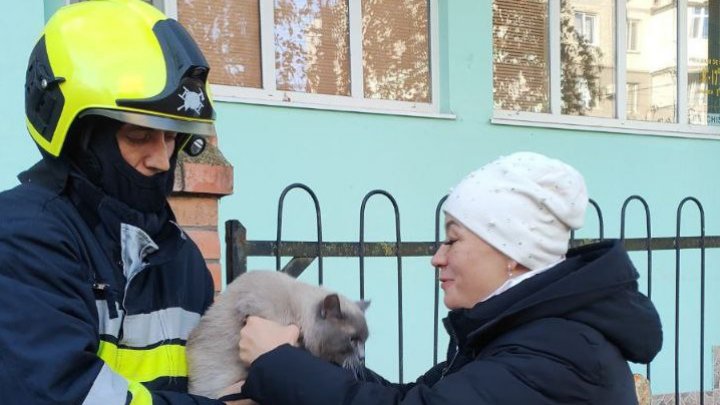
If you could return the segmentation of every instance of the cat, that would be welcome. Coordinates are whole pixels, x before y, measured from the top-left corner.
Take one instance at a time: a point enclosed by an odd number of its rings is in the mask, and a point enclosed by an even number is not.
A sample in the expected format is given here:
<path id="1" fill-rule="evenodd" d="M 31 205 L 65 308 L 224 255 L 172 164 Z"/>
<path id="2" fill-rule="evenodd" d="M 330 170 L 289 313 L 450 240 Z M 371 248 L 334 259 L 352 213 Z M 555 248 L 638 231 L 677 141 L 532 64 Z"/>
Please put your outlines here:
<path id="1" fill-rule="evenodd" d="M 255 315 L 284 324 L 294 324 L 300 327 L 301 333 L 300 345 L 314 355 L 357 373 L 364 359 L 364 345 L 369 335 L 364 313 L 369 305 L 368 301 L 353 301 L 320 287 L 301 282 L 282 272 L 270 271 L 253 271 L 241 275 L 226 287 L 191 332 L 187 342 L 187 355 L 190 393 L 211 398 L 218 398 L 221 392 L 230 385 L 246 378 L 247 370 L 239 361 L 238 349 L 239 332 L 247 315 Z"/>

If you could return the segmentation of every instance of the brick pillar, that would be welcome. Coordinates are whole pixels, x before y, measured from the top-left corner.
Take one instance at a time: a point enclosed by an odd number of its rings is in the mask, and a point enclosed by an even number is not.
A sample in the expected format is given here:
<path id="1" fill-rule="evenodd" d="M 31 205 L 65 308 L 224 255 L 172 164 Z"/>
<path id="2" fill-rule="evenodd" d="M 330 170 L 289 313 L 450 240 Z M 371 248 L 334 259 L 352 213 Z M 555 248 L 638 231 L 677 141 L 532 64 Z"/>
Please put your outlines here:
<path id="1" fill-rule="evenodd" d="M 207 149 L 198 157 L 190 157 L 181 153 L 176 169 L 173 193 L 168 200 L 177 218 L 179 224 L 199 247 L 201 251 L 214 280 L 216 291 L 220 291 L 222 284 L 220 258 L 221 247 L 218 232 L 218 205 L 220 198 L 233 193 L 233 168 L 218 149 L 216 137 L 209 137 Z"/>
<path id="2" fill-rule="evenodd" d="M 634 378 L 636 395 L 638 400 L 638 405 L 651 405 L 652 397 L 649 380 L 646 379 L 644 375 L 638 374 L 633 375 Z"/>

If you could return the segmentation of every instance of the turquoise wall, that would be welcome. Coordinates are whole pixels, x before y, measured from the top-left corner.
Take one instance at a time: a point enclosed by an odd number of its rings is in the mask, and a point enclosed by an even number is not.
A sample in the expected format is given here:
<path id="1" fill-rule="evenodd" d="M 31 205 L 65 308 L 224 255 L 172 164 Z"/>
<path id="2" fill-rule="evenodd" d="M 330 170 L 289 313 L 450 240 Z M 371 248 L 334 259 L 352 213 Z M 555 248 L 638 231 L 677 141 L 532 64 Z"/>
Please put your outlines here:
<path id="1" fill-rule="evenodd" d="M 606 236 L 618 236 L 620 204 L 631 194 L 643 195 L 651 207 L 653 236 L 674 236 L 676 206 L 686 195 L 698 198 L 705 205 L 707 235 L 719 235 L 720 195 L 714 179 L 719 169 L 720 141 L 490 125 L 492 112 L 491 1 L 457 0 L 441 1 L 442 109 L 457 116 L 452 120 L 263 106 L 234 103 L 217 103 L 219 140 L 222 151 L 235 168 L 235 194 L 222 200 L 219 220 L 238 219 L 247 227 L 250 240 L 273 240 L 275 236 L 277 200 L 283 188 L 293 182 L 307 183 L 317 194 L 322 210 L 324 240 L 357 241 L 360 204 L 365 193 L 377 188 L 391 192 L 400 206 L 402 240 L 427 241 L 434 238 L 434 210 L 439 199 L 468 172 L 500 155 L 519 150 L 537 151 L 564 160 L 584 172 L 591 196 L 604 210 Z M 12 145 L 3 152 L 0 186 L 13 184 L 14 174 L 38 156 L 28 138 L 23 139 L 22 86 L 25 59 L 42 22 L 44 7 L 25 1 L 15 8 L 12 20 L 0 25 L 13 57 L 0 62 L 10 64 L 11 79 L 0 82 L 11 96 L 0 100 L 5 118 L 2 123 Z M 366 259 L 366 297 L 374 301 L 368 311 L 371 333 L 368 350 L 368 364 L 391 379 L 397 375 L 396 286 L 396 261 L 392 259 Z M 428 258 L 403 260 L 405 356 L 405 380 L 410 380 L 430 366 L 432 359 L 432 307 L 433 271 Z M 699 252 L 691 251 L 682 254 L 681 390 L 698 390 L 698 294 Z M 666 345 L 654 366 L 652 387 L 655 393 L 672 391 L 675 258 L 673 251 L 653 255 L 653 290 L 665 327 Z M 287 196 L 283 235 L 290 240 L 311 240 L 315 239 L 314 211 L 309 198 L 298 190 Z M 325 285 L 358 298 L 357 260 L 325 259 Z M 367 206 L 366 241 L 394 239 L 392 208 L 388 202 L 375 197 Z M 712 385 L 709 347 L 720 342 L 715 312 L 706 325 L 706 389 Z M 716 274 L 720 259 L 714 251 L 706 256 L 708 292 L 716 292 L 720 279 Z M 634 203 L 629 210 L 628 236 L 644 235 L 643 211 Z M 689 205 L 684 216 L 684 235 L 697 234 L 698 215 Z M 586 229 L 579 231 L 577 237 L 597 236 L 595 213 L 589 212 Z M 250 268 L 274 268 L 274 259 L 250 259 Z M 632 254 L 639 270 L 646 278 L 644 255 Z M 302 278 L 313 283 L 317 278 L 317 267 L 312 267 Z M 710 294 L 706 308 L 718 308 L 717 294 Z"/>
<path id="2" fill-rule="evenodd" d="M 0 161 L 0 189 L 5 189 L 17 184 L 16 173 L 30 166 L 40 155 L 35 145 L 31 141 L 24 124 L 24 82 L 28 56 L 43 27 L 45 11 L 43 2 L 38 0 L 20 2 L 10 7 L 6 6 L 4 11 L 0 15 L 0 38 L 2 38 L 2 57 L 0 57 L 0 90 L 4 96 L 0 98 L 0 133 L 4 137 Z"/>

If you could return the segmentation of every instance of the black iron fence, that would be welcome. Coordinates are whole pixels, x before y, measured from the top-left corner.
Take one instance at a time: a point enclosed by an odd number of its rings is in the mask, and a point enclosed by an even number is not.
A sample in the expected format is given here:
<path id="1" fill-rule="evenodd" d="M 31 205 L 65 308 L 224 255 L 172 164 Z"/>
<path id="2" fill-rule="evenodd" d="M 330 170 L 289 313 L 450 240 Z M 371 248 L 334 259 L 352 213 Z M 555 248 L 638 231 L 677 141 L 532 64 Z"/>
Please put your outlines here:
<path id="1" fill-rule="evenodd" d="M 391 194 L 382 190 L 374 190 L 366 194 L 361 203 L 359 230 L 359 240 L 355 242 L 330 242 L 323 240 L 321 213 L 319 201 L 312 189 L 304 184 L 294 183 L 283 189 L 278 202 L 277 221 L 277 235 L 275 240 L 247 240 L 247 231 L 238 220 L 226 221 L 226 277 L 228 281 L 247 271 L 247 257 L 276 257 L 276 269 L 297 277 L 317 259 L 318 284 L 323 285 L 323 257 L 358 258 L 360 299 L 365 299 L 365 257 L 393 257 L 397 258 L 398 368 L 398 381 L 403 381 L 404 340 L 403 333 L 403 278 L 402 259 L 408 257 L 431 257 L 440 244 L 441 208 L 446 196 L 439 201 L 435 210 L 435 237 L 433 241 L 402 241 L 400 237 L 400 215 L 397 203 Z M 620 238 L 629 252 L 645 252 L 647 256 L 646 281 L 646 293 L 652 300 L 653 274 L 653 251 L 675 251 L 674 344 L 674 367 L 675 403 L 680 404 L 679 366 L 680 360 L 681 251 L 694 249 L 700 252 L 699 331 L 699 393 L 705 392 L 704 376 L 705 342 L 705 297 L 706 249 L 720 248 L 720 236 L 705 236 L 705 213 L 701 202 L 693 197 L 684 198 L 677 207 L 675 236 L 653 237 L 649 205 L 641 196 L 633 195 L 623 201 L 620 218 Z M 288 193 L 295 189 L 304 190 L 311 198 L 316 209 L 316 241 L 287 241 L 282 238 L 284 201 Z M 394 208 L 395 240 L 384 242 L 365 242 L 365 209 L 368 201 L 376 196 L 388 199 Z M 645 237 L 625 238 L 627 208 L 632 203 L 640 204 L 645 212 Z M 698 236 L 681 236 L 683 212 L 688 205 L 694 205 L 698 211 L 700 222 Z M 570 245 L 574 247 L 605 240 L 605 227 L 602 209 L 594 200 L 589 199 L 598 219 L 598 237 L 577 239 L 572 234 Z M 438 331 L 439 285 L 435 282 L 434 295 L 433 340 L 433 363 L 438 363 Z M 646 377 L 651 380 L 652 364 L 647 364 Z M 281 269 L 282 257 L 291 258 Z M 699 395 L 699 403 L 704 404 L 706 395 Z M 439 273 L 435 268 L 435 279 Z"/>

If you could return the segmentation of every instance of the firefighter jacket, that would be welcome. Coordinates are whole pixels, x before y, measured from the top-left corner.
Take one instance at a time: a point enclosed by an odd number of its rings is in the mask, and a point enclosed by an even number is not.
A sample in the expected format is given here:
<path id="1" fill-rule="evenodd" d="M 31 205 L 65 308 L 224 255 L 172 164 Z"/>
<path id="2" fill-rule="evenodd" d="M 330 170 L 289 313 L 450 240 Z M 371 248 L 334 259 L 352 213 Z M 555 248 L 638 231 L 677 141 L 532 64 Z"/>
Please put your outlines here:
<path id="1" fill-rule="evenodd" d="M 20 175 L 21 185 L 0 194 L 0 362 L 0 401 L 4 404 L 108 404 L 222 404 L 216 401 L 187 394 L 187 369 L 185 357 L 185 343 L 189 333 L 213 300 L 213 283 L 202 256 L 197 247 L 174 222 L 169 206 L 165 216 L 147 218 L 117 201 L 105 197 L 85 179 L 45 158 L 29 171 Z"/>

